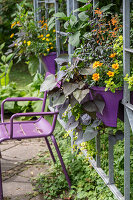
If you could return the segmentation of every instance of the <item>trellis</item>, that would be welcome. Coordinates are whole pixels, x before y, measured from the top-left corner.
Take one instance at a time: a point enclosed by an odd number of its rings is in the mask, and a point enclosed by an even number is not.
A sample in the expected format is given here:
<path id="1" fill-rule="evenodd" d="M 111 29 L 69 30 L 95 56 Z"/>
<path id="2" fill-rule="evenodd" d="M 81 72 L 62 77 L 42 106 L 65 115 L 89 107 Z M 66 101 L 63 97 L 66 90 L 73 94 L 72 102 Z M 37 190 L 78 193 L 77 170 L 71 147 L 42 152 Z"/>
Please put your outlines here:
<path id="1" fill-rule="evenodd" d="M 100 135 L 99 133 L 96 137 L 96 151 L 97 149 L 96 162 L 94 159 L 90 158 L 89 160 L 92 165 L 97 172 L 118 200 L 130 200 L 130 130 L 132 129 L 133 132 L 133 106 L 130 102 L 130 90 L 129 92 L 127 83 L 124 83 L 124 95 L 122 103 L 124 106 L 124 135 L 122 132 L 121 135 L 123 136 L 124 140 L 124 196 L 123 196 L 115 185 L 114 180 L 114 165 L 113 167 L 114 158 L 113 149 L 115 144 L 113 143 L 113 139 L 111 134 L 110 132 L 109 139 L 109 176 L 107 176 L 100 166 Z M 133 49 L 130 48 L 130 4 L 131 0 L 123 0 L 123 54 L 123 71 L 124 77 L 127 73 L 130 74 L 130 54 L 133 53 Z M 57 13 L 58 12 L 59 4 L 58 0 L 43 0 L 45 1 L 37 0 L 33 0 L 34 2 L 35 16 L 35 20 L 38 21 L 41 19 L 41 10 L 38 9 L 43 2 L 46 10 L 45 14 L 46 18 L 48 15 L 48 6 L 52 2 L 55 6 L 55 13 Z M 61 35 L 65 35 L 65 33 L 61 32 L 60 27 L 60 22 L 57 18 L 56 21 L 56 38 L 57 56 L 59 56 L 61 52 L 60 45 L 60 37 Z M 78 4 L 77 0 L 66 0 L 67 10 L 67 16 L 69 16 L 71 12 L 77 8 Z M 70 45 L 68 45 L 68 52 L 70 62 L 71 60 L 71 56 L 73 53 L 73 47 Z M 93 0 L 93 7 L 95 7 L 98 2 L 98 0 Z M 84 151 L 84 154 L 87 155 L 87 152 Z M 77 15 L 77 12 L 72 14 Z"/>

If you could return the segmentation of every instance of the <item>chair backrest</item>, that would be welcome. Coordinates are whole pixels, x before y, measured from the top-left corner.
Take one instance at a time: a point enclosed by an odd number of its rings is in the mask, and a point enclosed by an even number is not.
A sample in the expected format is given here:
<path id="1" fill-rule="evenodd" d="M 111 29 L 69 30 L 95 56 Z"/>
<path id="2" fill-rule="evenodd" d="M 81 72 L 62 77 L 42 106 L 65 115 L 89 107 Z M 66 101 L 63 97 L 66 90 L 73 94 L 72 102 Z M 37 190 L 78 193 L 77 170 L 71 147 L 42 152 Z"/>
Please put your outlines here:
<path id="1" fill-rule="evenodd" d="M 42 106 L 42 110 L 41 111 L 43 112 L 45 108 L 47 96 L 47 91 L 44 92 L 44 97 Z"/>

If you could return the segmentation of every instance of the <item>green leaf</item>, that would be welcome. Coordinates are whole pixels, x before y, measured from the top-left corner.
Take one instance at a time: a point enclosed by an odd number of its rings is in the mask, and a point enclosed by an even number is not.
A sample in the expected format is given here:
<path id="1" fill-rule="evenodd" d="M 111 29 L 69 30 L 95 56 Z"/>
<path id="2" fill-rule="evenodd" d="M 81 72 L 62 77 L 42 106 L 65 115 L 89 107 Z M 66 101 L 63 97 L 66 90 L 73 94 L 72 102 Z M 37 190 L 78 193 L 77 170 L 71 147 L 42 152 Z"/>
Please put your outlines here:
<path id="1" fill-rule="evenodd" d="M 9 74 L 5 74 L 7 75 L 2 78 L 1 79 L 1 86 L 4 86 L 8 85 L 9 81 Z"/>
<path id="2" fill-rule="evenodd" d="M 103 6 L 100 10 L 103 12 L 104 12 L 110 9 L 114 4 L 110 3 L 112 4 L 108 4 L 107 6 Z"/>
<path id="3" fill-rule="evenodd" d="M 73 95 L 78 102 L 81 103 L 81 102 L 86 96 L 89 92 L 89 89 L 81 90 L 77 89 L 74 93 L 73 91 Z"/>
<path id="4" fill-rule="evenodd" d="M 88 0 L 77 0 L 78 2 L 87 3 L 88 3 Z"/>
<path id="5" fill-rule="evenodd" d="M 71 15 L 70 20 L 70 25 L 73 26 L 77 23 L 77 17 L 73 15 Z"/>
<path id="6" fill-rule="evenodd" d="M 62 12 L 58 12 L 54 14 L 54 16 L 59 18 L 62 19 L 67 20 L 69 18 L 65 15 L 66 14 Z"/>
<path id="7" fill-rule="evenodd" d="M 48 90 L 48 91 L 53 89 L 57 84 L 56 80 L 55 82 L 55 76 L 53 74 L 49 74 L 51 75 L 47 76 L 45 80 L 42 84 L 40 88 L 40 92 L 43 92 Z"/>
<path id="8" fill-rule="evenodd" d="M 3 55 L 2 54 L 1 59 L 5 64 L 6 62 L 6 57 L 7 56 Z"/>
<path id="9" fill-rule="evenodd" d="M 5 44 L 6 43 L 4 43 L 0 45 L 0 50 L 2 50 L 4 48 Z"/>
<path id="10" fill-rule="evenodd" d="M 74 34 L 69 36 L 69 43 L 73 46 L 78 46 L 80 39 L 79 40 L 80 35 L 80 31 L 79 31 Z"/>
<path id="11" fill-rule="evenodd" d="M 28 106 L 29 102 L 27 101 L 19 101 L 18 100 L 17 105 L 23 107 Z"/>
<path id="12" fill-rule="evenodd" d="M 53 23 L 49 25 L 48 29 L 50 30 L 54 28 L 55 27 L 55 23 Z"/>
<path id="13" fill-rule="evenodd" d="M 88 14 L 87 16 L 85 11 L 84 11 L 80 13 L 79 12 L 78 16 L 81 21 L 85 21 L 89 20 Z"/>
<path id="14" fill-rule="evenodd" d="M 29 62 L 28 69 L 31 75 L 32 76 L 36 74 L 39 64 L 39 59 L 36 57 L 30 57 Z"/>
<path id="15" fill-rule="evenodd" d="M 49 27 L 52 23 L 53 25 L 54 20 L 55 22 L 55 17 L 51 17 L 48 23 L 48 25 Z"/>
<path id="16" fill-rule="evenodd" d="M 8 62 L 13 56 L 13 54 L 9 54 L 6 58 L 6 62 Z"/>
<path id="17" fill-rule="evenodd" d="M 90 9 L 92 6 L 92 4 L 90 3 L 88 4 L 83 6 L 75 10 L 74 11 L 74 12 L 83 11 L 90 10 Z"/>
<path id="18" fill-rule="evenodd" d="M 13 110 L 14 108 L 15 102 L 6 102 L 4 107 L 6 111 L 7 110 Z"/>

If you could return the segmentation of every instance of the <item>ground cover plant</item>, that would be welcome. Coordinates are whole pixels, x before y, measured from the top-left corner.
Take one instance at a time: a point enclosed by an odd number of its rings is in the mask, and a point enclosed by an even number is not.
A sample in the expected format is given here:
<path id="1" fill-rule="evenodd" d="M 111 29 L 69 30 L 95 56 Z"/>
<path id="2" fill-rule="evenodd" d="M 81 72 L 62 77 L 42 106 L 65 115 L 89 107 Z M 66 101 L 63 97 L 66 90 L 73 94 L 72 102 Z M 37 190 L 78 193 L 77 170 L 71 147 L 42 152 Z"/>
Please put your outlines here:
<path id="1" fill-rule="evenodd" d="M 56 137 L 64 160 L 67 167 L 68 171 L 72 184 L 72 189 L 68 190 L 67 182 L 65 181 L 65 177 L 61 171 L 61 167 L 59 161 L 54 165 L 51 160 L 50 165 L 52 171 L 47 174 L 40 174 L 34 181 L 35 186 L 35 190 L 44 195 L 44 199 L 67 199 L 76 200 L 80 199 L 85 200 L 90 199 L 95 200 L 99 199 L 100 200 L 114 200 L 116 199 L 101 179 L 93 168 L 89 163 L 87 158 L 85 158 L 83 154 L 79 150 L 75 149 L 74 153 L 71 153 L 70 141 L 70 137 L 66 137 L 65 130 L 58 124 L 55 131 L 55 137 Z M 123 141 L 116 143 L 114 152 L 115 158 L 114 167 L 115 165 L 116 184 L 122 193 L 124 188 L 124 172 L 123 168 L 124 164 L 124 146 Z M 101 163 L 103 168 L 106 169 L 108 175 L 108 138 L 107 133 L 110 128 L 105 129 L 101 131 Z M 95 148 L 95 141 L 93 140 L 84 145 L 82 148 L 88 150 L 88 155 L 96 153 Z M 131 174 L 133 169 L 133 155 L 131 152 Z M 133 187 L 133 180 L 131 177 L 131 200 L 133 196 L 132 185 Z M 40 158 L 42 162 L 46 160 L 41 154 Z M 123 126 L 123 122 L 119 122 L 118 127 Z M 131 141 L 131 150 L 133 146 L 133 138 Z"/>

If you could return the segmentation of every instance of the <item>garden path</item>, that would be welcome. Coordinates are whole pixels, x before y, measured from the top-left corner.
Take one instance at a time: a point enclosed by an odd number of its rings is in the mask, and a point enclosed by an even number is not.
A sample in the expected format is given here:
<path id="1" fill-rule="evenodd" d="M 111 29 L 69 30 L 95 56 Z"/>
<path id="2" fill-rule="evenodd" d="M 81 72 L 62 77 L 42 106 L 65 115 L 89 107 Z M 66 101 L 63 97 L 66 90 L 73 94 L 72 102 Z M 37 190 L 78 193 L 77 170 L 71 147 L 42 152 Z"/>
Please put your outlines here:
<path id="1" fill-rule="evenodd" d="M 47 162 L 44 164 L 40 162 L 38 162 L 38 155 L 39 153 L 43 154 L 48 152 L 44 139 L 28 139 L 30 140 L 14 141 L 9 141 L 3 142 L 1 145 L 2 159 L 2 164 L 3 184 L 4 200 L 44 200 L 43 196 L 37 195 L 37 192 L 33 191 L 32 186 L 31 179 L 37 176 L 37 174 L 41 173 L 42 172 L 47 172 L 48 166 Z"/>

